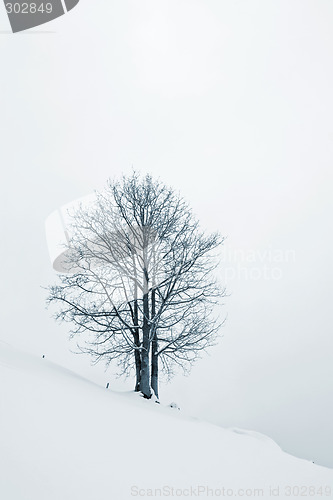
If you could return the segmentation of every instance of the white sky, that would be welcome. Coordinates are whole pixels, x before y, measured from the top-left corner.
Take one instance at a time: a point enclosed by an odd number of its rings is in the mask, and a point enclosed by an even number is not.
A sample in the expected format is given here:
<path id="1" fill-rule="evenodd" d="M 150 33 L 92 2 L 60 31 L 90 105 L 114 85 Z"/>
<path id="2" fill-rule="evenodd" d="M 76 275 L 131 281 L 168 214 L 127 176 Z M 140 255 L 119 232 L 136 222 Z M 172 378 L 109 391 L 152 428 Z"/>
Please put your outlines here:
<path id="1" fill-rule="evenodd" d="M 0 110 L 2 193 L 1 197 L 2 233 L 2 326 L 0 339 L 81 371 L 103 382 L 111 376 L 87 367 L 90 361 L 69 354 L 65 328 L 55 324 L 44 309 L 44 291 L 39 287 L 53 282 L 55 278 L 49 263 L 44 232 L 44 220 L 54 209 L 103 185 L 107 177 L 136 169 L 153 174 L 183 192 L 206 228 L 228 235 L 226 246 L 228 273 L 241 265 L 241 274 L 227 280 L 229 294 L 224 311 L 229 314 L 221 344 L 196 366 L 190 378 L 177 377 L 172 385 L 160 391 L 190 411 L 222 424 L 255 429 L 272 436 L 286 451 L 333 467 L 332 341 L 332 278 L 331 255 L 332 242 L 333 62 L 333 3 L 329 0 L 241 0 L 95 1 L 82 0 L 72 12 L 35 32 L 10 35 L 5 10 L 0 8 Z M 296 257 L 280 264 L 260 260 L 266 250 L 286 252 Z M 280 279 L 246 279 L 245 273 L 262 272 L 264 264 L 282 274 Z M 257 254 L 255 263 L 243 263 L 239 252 Z M 235 251 L 239 253 L 237 262 L 230 262 Z"/>

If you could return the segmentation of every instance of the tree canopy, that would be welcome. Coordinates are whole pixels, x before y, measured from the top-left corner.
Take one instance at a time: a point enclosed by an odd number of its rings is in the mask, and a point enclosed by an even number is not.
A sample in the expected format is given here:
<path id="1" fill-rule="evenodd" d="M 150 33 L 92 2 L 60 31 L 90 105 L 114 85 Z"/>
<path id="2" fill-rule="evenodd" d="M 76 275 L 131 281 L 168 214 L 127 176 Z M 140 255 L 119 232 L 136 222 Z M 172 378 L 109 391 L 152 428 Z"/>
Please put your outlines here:
<path id="1" fill-rule="evenodd" d="M 92 355 L 95 362 L 102 360 L 108 363 L 117 362 L 119 374 L 130 374 L 134 367 L 136 376 L 135 389 L 149 399 L 153 392 L 158 398 L 158 384 L 160 371 L 171 378 L 177 366 L 187 371 L 204 350 L 215 343 L 221 324 L 216 315 L 216 306 L 225 295 L 225 291 L 215 280 L 214 271 L 218 263 L 215 252 L 224 240 L 218 233 L 206 234 L 199 228 L 199 223 L 186 201 L 175 191 L 149 175 L 144 176 L 134 173 L 117 181 L 109 180 L 105 189 L 96 193 L 94 201 L 86 205 L 82 203 L 69 213 L 70 223 L 66 256 L 68 272 L 60 274 L 57 285 L 49 287 L 48 303 L 57 303 L 56 318 L 71 323 L 71 336 L 77 338 L 81 350 Z"/>

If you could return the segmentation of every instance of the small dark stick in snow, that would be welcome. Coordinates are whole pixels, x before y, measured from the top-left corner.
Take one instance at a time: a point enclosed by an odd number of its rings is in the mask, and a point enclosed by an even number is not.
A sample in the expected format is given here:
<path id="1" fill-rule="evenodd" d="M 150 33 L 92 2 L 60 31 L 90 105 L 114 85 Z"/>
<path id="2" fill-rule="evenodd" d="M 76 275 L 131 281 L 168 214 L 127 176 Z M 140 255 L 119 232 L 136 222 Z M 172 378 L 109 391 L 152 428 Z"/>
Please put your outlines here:
<path id="1" fill-rule="evenodd" d="M 106 384 L 106 389 L 110 388 L 109 387 L 109 383 Z"/>
<path id="2" fill-rule="evenodd" d="M 44 360 L 45 356 L 45 355 L 43 355 L 42 357 Z"/>

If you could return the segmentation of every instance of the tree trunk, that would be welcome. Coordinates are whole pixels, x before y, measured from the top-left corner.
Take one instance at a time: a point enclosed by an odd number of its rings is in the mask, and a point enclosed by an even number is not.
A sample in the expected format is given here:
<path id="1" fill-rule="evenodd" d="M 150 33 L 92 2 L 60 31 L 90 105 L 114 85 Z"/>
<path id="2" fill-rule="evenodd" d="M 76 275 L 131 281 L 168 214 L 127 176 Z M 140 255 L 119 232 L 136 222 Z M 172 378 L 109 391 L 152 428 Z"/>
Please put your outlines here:
<path id="1" fill-rule="evenodd" d="M 152 342 L 152 350 L 151 371 L 151 386 L 157 399 L 159 398 L 158 391 L 158 357 L 157 353 L 158 347 L 158 342 L 156 338 L 156 333 L 155 331 L 154 336 Z"/>
<path id="2" fill-rule="evenodd" d="M 141 358 L 140 351 L 139 349 L 135 349 L 135 361 L 136 375 L 135 392 L 139 392 L 140 391 L 141 377 Z M 139 334 L 135 332 L 134 337 L 134 341 L 135 345 L 139 348 L 140 347 L 140 343 Z"/>
<path id="3" fill-rule="evenodd" d="M 152 338 L 152 343 L 151 366 L 151 386 L 154 393 L 157 399 L 159 398 L 158 391 L 158 341 L 156 328 L 154 326 L 154 330 Z M 156 300 L 155 296 L 156 292 L 154 288 L 152 291 L 152 299 L 151 314 L 152 320 L 155 316 Z"/>
<path id="4" fill-rule="evenodd" d="M 134 343 L 137 348 L 134 353 L 135 357 L 136 379 L 135 388 L 135 392 L 140 392 L 141 372 L 141 356 L 139 348 L 140 348 L 139 322 L 138 306 L 137 291 L 137 285 L 135 282 L 134 289 L 134 295 L 133 316 L 133 320 L 135 329 L 134 338 Z"/>
<path id="5" fill-rule="evenodd" d="M 148 280 L 147 271 L 148 270 L 144 269 L 144 284 L 143 307 L 143 337 L 141 355 L 141 380 L 140 389 L 145 398 L 150 399 L 152 395 L 150 385 L 150 369 L 149 362 L 150 340 L 149 308 L 148 289 Z"/>

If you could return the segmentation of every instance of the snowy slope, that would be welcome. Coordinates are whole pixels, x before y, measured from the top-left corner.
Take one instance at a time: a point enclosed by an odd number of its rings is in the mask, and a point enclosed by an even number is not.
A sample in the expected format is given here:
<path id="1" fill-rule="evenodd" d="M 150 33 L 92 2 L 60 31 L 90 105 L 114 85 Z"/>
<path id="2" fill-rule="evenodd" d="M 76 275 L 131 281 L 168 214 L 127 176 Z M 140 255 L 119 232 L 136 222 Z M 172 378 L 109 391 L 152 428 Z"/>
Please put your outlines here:
<path id="1" fill-rule="evenodd" d="M 271 440 L 259 434 L 237 429 L 225 429 L 185 416 L 180 411 L 144 400 L 134 393 L 118 394 L 100 387 L 53 363 L 15 350 L 0 342 L 1 417 L 0 486 L 0 498 L 4 500 L 115 500 L 150 497 L 176 496 L 180 498 L 196 497 L 205 498 L 209 492 L 206 488 L 216 489 L 216 496 L 238 496 L 271 498 L 270 487 L 279 488 L 279 499 L 289 493 L 287 486 L 297 486 L 291 498 L 302 496 L 297 488 L 302 486 L 307 495 L 313 498 L 326 498 L 319 493 L 311 496 L 310 486 L 320 487 L 333 486 L 333 471 L 287 455 Z"/>

